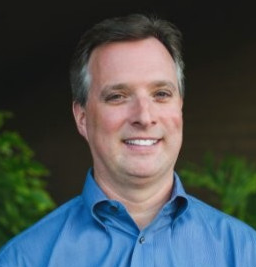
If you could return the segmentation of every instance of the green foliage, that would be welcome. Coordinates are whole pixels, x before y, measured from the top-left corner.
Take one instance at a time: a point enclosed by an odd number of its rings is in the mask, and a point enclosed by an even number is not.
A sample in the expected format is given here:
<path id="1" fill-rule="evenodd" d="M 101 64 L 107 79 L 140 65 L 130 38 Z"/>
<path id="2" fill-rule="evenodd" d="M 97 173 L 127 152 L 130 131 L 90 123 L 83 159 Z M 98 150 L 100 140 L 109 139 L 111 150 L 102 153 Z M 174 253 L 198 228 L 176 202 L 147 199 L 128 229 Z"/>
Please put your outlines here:
<path id="1" fill-rule="evenodd" d="M 200 166 L 190 163 L 186 164 L 179 172 L 186 186 L 195 189 L 206 190 L 207 194 L 204 200 L 212 205 L 216 206 L 225 212 L 239 218 L 256 228 L 256 214 L 255 210 L 256 198 L 256 168 L 255 164 L 249 162 L 243 158 L 232 156 L 227 156 L 221 160 L 215 160 L 212 154 L 208 153 L 205 157 L 202 165 Z M 208 196 L 214 196 L 211 200 Z"/>
<path id="2" fill-rule="evenodd" d="M 42 165 L 34 160 L 32 151 L 18 133 L 11 131 L 4 131 L 3 128 L 5 120 L 11 117 L 11 113 L 7 112 L 0 112 L 0 246 L 13 236 L 36 221 L 55 207 L 55 204 L 45 189 L 45 184 L 41 177 L 48 175 L 47 169 Z"/>

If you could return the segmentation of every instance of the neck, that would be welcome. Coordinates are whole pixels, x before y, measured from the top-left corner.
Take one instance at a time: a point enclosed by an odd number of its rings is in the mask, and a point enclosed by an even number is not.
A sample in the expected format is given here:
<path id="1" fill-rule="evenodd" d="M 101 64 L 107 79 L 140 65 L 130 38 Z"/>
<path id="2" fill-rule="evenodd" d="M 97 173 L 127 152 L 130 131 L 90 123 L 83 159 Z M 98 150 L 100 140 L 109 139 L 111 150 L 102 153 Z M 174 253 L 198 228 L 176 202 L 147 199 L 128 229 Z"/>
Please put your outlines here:
<path id="1" fill-rule="evenodd" d="M 96 179 L 97 182 L 106 195 L 111 199 L 114 199 L 120 202 L 124 205 L 135 222 L 140 229 L 146 227 L 155 217 L 158 213 L 162 207 L 169 199 L 171 194 L 173 184 L 173 180 L 170 176 L 161 182 L 161 179 L 155 184 L 150 183 L 150 185 L 138 186 L 134 185 L 129 187 L 128 185 L 118 190 L 118 186 L 108 183 L 107 183 L 105 179 Z"/>

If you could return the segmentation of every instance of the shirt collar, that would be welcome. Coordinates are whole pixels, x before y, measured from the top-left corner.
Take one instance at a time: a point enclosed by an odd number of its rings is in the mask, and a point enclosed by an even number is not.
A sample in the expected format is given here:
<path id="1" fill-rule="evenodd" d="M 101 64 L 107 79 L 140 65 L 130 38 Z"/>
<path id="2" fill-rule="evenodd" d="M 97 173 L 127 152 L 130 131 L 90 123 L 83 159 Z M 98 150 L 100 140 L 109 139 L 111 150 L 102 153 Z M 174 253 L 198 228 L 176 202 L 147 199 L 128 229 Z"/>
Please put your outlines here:
<path id="1" fill-rule="evenodd" d="M 186 193 L 179 177 L 177 173 L 175 171 L 174 173 L 174 177 L 173 188 L 170 200 L 165 204 L 162 210 L 166 215 L 168 214 L 172 215 L 173 218 L 175 218 L 182 214 L 187 209 L 188 203 L 188 197 Z"/>
<path id="2" fill-rule="evenodd" d="M 98 185 L 95 180 L 93 174 L 93 168 L 90 168 L 86 176 L 86 179 L 82 195 L 85 203 L 86 203 L 88 208 L 91 210 L 92 210 L 95 205 L 101 202 L 109 200 L 108 198 Z"/>
<path id="3" fill-rule="evenodd" d="M 182 184 L 180 179 L 177 173 L 175 171 L 174 173 L 174 184 L 172 192 L 171 201 L 178 197 L 181 197 L 187 199 L 187 195 Z"/>
<path id="4" fill-rule="evenodd" d="M 178 175 L 175 171 L 174 173 L 174 180 L 172 194 L 170 199 L 164 206 L 162 210 L 165 214 L 175 214 L 175 218 L 176 217 L 181 214 L 187 209 L 188 203 L 188 197 L 186 193 Z M 87 174 L 82 196 L 88 208 L 93 212 L 93 209 L 95 206 L 97 204 L 110 201 L 109 199 L 101 189 L 96 182 L 93 176 L 93 168 L 90 168 Z"/>

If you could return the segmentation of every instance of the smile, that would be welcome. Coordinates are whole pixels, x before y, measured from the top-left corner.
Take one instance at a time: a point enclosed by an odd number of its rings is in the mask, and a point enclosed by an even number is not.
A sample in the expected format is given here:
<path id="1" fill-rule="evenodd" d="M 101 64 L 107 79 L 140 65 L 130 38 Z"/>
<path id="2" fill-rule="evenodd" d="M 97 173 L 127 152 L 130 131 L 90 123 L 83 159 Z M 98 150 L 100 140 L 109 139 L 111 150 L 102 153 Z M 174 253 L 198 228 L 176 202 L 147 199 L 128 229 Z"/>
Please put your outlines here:
<path id="1" fill-rule="evenodd" d="M 125 140 L 124 142 L 129 145 L 140 146 L 151 146 L 157 143 L 159 141 L 155 139 L 132 139 L 130 140 Z"/>

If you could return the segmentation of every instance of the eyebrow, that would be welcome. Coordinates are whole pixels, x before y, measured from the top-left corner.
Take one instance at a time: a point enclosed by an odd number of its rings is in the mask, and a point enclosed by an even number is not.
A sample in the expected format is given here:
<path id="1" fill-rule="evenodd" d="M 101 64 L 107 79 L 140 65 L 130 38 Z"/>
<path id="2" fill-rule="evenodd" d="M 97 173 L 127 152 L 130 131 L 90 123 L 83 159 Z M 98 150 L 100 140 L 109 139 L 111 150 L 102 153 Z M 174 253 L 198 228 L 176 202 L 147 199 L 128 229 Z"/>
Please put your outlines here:
<path id="1" fill-rule="evenodd" d="M 177 90 L 177 88 L 174 84 L 174 83 L 168 80 L 158 80 L 160 81 L 155 81 L 151 83 L 150 82 L 150 86 L 155 87 L 168 87 L 172 89 L 173 90 Z"/>
<path id="2" fill-rule="evenodd" d="M 104 87 L 103 88 L 102 92 L 104 91 L 121 90 L 130 88 L 131 87 L 127 84 L 123 83 L 117 83 L 119 84 L 107 85 Z"/>

